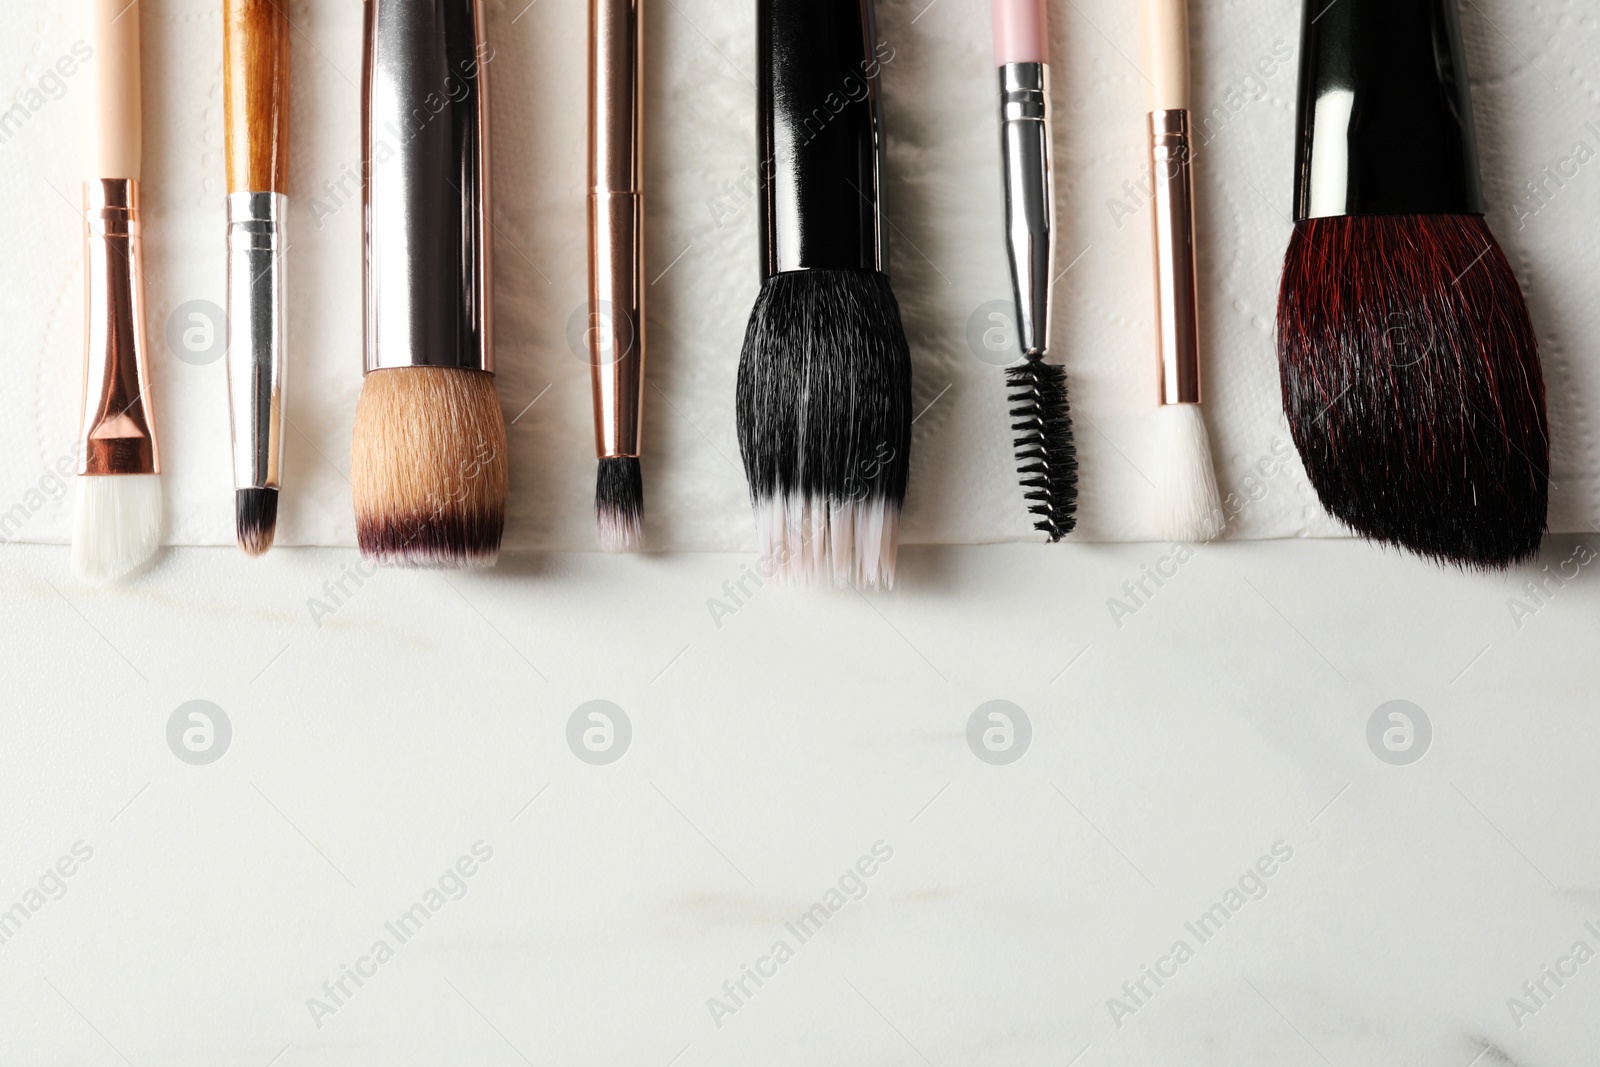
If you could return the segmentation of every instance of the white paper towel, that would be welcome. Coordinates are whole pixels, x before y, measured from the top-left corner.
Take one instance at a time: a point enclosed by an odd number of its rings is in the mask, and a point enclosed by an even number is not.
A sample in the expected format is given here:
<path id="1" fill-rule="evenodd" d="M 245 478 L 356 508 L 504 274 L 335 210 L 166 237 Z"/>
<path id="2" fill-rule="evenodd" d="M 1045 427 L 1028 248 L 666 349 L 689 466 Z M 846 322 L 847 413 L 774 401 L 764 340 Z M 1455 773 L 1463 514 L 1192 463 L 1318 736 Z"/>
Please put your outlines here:
<path id="1" fill-rule="evenodd" d="M 890 151 L 886 206 L 893 224 L 892 271 L 913 348 L 917 411 L 905 537 L 911 543 L 1031 539 L 1012 460 L 1001 369 L 981 357 L 989 303 L 1010 301 L 1001 232 L 996 89 L 985 0 L 881 0 L 878 29 L 894 57 L 882 68 Z M 647 534 L 656 549 L 747 550 L 754 547 L 733 415 L 738 347 L 757 288 L 754 186 L 754 4 L 748 0 L 651 0 L 647 16 L 649 368 L 646 421 Z M 569 341 L 585 303 L 585 3 L 581 0 L 490 0 L 498 383 L 513 449 L 508 548 L 590 549 L 594 472 L 588 366 Z M 1281 416 L 1271 332 L 1277 277 L 1288 233 L 1299 5 L 1286 0 L 1192 3 L 1206 399 L 1218 473 L 1235 516 L 1230 537 L 1337 535 L 1307 486 Z M 1081 539 L 1150 539 L 1154 388 L 1143 94 L 1136 4 L 1125 0 L 1062 0 L 1051 5 L 1060 238 L 1054 339 L 1068 372 L 1081 465 Z M 1591 413 L 1600 401 L 1600 309 L 1593 298 L 1600 178 L 1600 87 L 1584 66 L 1600 49 L 1596 12 L 1578 0 L 1469 1 L 1462 12 L 1490 216 L 1528 295 L 1543 346 L 1553 440 L 1552 529 L 1594 530 L 1600 517 L 1600 460 Z M 55 471 L 70 458 L 80 395 L 82 280 L 77 146 L 87 94 L 58 61 L 89 35 L 78 5 L 4 1 L 0 42 L 0 214 L 7 239 L 0 289 L 11 377 L 0 403 L 0 538 L 60 543 L 69 537 L 70 502 Z M 143 0 L 146 244 L 155 412 L 161 440 L 170 544 L 231 544 L 233 527 L 224 365 L 206 339 L 207 313 L 225 302 L 220 5 L 216 0 Z M 294 0 L 291 152 L 291 353 L 280 544 L 353 545 L 348 483 L 349 430 L 360 385 L 361 232 L 359 203 L 361 4 Z"/>

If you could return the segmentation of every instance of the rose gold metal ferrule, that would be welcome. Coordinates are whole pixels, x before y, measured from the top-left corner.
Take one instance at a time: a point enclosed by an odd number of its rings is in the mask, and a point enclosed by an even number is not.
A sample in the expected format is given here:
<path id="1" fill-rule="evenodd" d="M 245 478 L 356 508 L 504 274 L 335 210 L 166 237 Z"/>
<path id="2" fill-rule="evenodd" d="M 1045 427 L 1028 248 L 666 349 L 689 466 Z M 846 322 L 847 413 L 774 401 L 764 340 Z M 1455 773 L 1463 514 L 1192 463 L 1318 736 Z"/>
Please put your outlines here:
<path id="1" fill-rule="evenodd" d="M 591 368 L 597 457 L 636 457 L 640 454 L 645 350 L 644 289 L 644 226 L 642 118 L 643 58 L 641 43 L 643 0 L 591 0 L 588 101 L 589 157 L 589 314 L 587 340 Z"/>
<path id="2" fill-rule="evenodd" d="M 1160 402 L 1164 405 L 1201 402 L 1197 288 L 1189 110 L 1158 110 L 1149 114 L 1150 160 L 1153 191 L 1153 230 L 1156 306 L 1156 332 L 1161 378 Z"/>
<path id="3" fill-rule="evenodd" d="M 86 318 L 79 475 L 158 474 L 159 456 L 152 421 L 145 352 L 145 306 L 139 181 L 130 179 L 91 179 L 84 183 Z"/>

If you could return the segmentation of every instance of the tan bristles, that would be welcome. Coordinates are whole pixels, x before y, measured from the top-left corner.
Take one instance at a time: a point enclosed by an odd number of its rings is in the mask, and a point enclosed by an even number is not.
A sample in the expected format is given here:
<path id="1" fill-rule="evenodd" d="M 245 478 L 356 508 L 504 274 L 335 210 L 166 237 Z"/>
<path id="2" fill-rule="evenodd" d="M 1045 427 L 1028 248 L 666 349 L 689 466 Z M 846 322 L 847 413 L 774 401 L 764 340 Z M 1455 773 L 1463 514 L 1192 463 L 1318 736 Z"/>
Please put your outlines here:
<path id="1" fill-rule="evenodd" d="M 488 566 L 496 560 L 501 542 L 508 485 L 508 461 L 505 425 L 491 373 L 451 368 L 409 367 L 371 371 L 365 378 L 355 417 L 351 466 L 352 492 L 359 544 L 364 557 L 384 565 L 427 567 Z"/>

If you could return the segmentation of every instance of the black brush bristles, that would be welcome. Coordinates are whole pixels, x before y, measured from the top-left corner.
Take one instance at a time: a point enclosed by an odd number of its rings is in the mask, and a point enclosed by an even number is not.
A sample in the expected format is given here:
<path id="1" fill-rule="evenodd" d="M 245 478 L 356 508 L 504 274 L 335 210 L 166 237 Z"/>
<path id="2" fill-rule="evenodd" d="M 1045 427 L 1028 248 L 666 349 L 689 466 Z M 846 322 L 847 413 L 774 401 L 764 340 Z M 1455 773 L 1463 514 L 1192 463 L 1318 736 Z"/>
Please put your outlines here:
<path id="1" fill-rule="evenodd" d="M 1311 482 L 1328 511 L 1356 532 L 1463 568 L 1500 569 L 1535 556 L 1546 526 L 1549 458 L 1544 386 L 1532 324 L 1512 269 L 1481 216 L 1443 214 L 1317 217 L 1297 222 L 1286 258 L 1278 309 L 1278 347 L 1284 408 Z"/>
<path id="2" fill-rule="evenodd" d="M 274 488 L 244 488 L 236 490 L 236 537 L 238 545 L 248 556 L 256 557 L 265 553 L 274 542 L 279 492 Z"/>
<path id="3" fill-rule="evenodd" d="M 1052 544 L 1074 529 L 1076 521 L 1078 463 L 1073 438 L 1064 367 L 1044 362 L 1040 354 L 1030 354 L 1020 363 L 1007 368 L 1008 398 L 1019 474 L 1029 512 L 1038 518 L 1034 528 L 1045 533 Z"/>
<path id="4" fill-rule="evenodd" d="M 806 270 L 775 274 L 765 282 L 749 320 L 738 374 L 736 420 L 764 566 L 783 580 L 806 581 L 828 572 L 837 584 L 892 586 L 898 539 L 898 522 L 906 491 L 912 419 L 910 355 L 896 300 L 885 274 L 863 270 Z"/>
<path id="5" fill-rule="evenodd" d="M 610 552 L 627 552 L 640 550 L 643 542 L 642 510 L 643 506 L 643 485 L 641 464 L 638 457 L 607 457 L 598 461 L 595 509 L 598 542 L 604 550 Z"/>

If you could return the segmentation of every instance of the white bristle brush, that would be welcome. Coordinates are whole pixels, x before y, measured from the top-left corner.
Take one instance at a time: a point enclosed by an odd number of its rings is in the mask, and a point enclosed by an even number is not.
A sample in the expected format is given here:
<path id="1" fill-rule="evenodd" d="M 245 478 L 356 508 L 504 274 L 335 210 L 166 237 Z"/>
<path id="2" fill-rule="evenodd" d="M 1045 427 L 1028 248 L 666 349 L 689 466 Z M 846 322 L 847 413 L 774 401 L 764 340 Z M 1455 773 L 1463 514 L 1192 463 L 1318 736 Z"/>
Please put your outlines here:
<path id="1" fill-rule="evenodd" d="M 92 84 L 87 177 L 84 183 L 86 289 L 85 372 L 72 558 L 74 570 L 85 579 L 104 581 L 119 578 L 145 562 L 159 546 L 162 518 L 159 458 L 151 410 L 145 354 L 145 308 L 140 208 L 141 116 L 138 0 L 90 0 L 95 62 L 87 67 Z"/>

